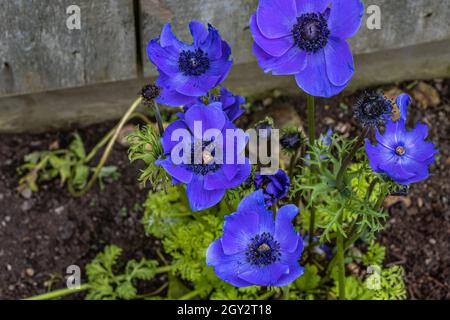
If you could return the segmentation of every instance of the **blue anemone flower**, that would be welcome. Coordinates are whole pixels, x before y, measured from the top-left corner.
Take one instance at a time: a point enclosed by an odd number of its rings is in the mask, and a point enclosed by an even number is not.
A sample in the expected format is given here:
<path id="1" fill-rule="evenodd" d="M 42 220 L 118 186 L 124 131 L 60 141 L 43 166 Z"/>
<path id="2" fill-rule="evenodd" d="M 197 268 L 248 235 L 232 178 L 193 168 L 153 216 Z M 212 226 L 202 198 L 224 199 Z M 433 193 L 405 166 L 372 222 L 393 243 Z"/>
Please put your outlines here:
<path id="1" fill-rule="evenodd" d="M 228 120 L 220 102 L 214 102 L 208 105 L 200 104 L 194 105 L 187 110 L 182 119 L 177 120 L 170 124 L 165 131 L 161 140 L 166 158 L 158 160 L 156 164 L 162 166 L 172 177 L 172 183 L 177 184 L 182 183 L 186 185 L 187 196 L 192 210 L 199 211 L 212 207 L 222 199 L 227 189 L 236 188 L 245 181 L 252 171 L 248 158 L 241 164 L 238 157 L 244 152 L 248 138 L 242 130 L 238 129 Z M 205 133 L 211 129 L 215 129 L 220 132 L 221 137 L 206 138 Z M 228 131 L 236 135 L 233 145 L 229 146 L 225 138 Z M 180 136 L 173 134 L 180 129 L 189 137 L 189 141 Z M 172 158 L 173 154 L 187 160 L 180 163 Z M 199 150 L 200 162 L 195 162 L 196 154 Z M 201 132 L 195 129 L 201 123 Z M 189 154 L 185 155 L 183 150 L 189 150 Z M 180 144 L 185 147 L 181 151 Z M 222 152 L 218 155 L 218 150 Z M 230 156 L 232 151 L 234 156 Z"/>
<path id="2" fill-rule="evenodd" d="M 178 106 L 196 102 L 196 97 L 205 96 L 209 90 L 215 87 L 221 83 L 227 75 L 233 62 L 230 60 L 231 50 L 228 44 L 222 40 L 217 29 L 209 25 L 207 30 L 201 22 L 193 21 L 188 25 L 193 38 L 193 44 L 186 44 L 178 40 L 172 32 L 170 23 L 167 23 L 163 28 L 160 38 L 156 38 L 150 41 L 147 47 L 148 56 L 151 61 L 157 68 L 160 74 L 156 82 L 161 89 L 161 93 L 157 99 L 158 102 L 171 106 Z"/>
<path id="3" fill-rule="evenodd" d="M 211 102 L 221 102 L 222 106 L 222 109 L 225 113 L 229 121 L 233 122 L 245 111 L 240 107 L 245 103 L 245 99 L 243 96 L 237 95 L 227 89 L 225 86 L 221 86 L 219 95 L 212 94 L 208 94 L 208 97 Z M 190 106 L 203 102 L 199 97 L 194 103 L 185 105 L 184 107 L 184 111 L 188 110 Z"/>
<path id="4" fill-rule="evenodd" d="M 365 147 L 371 168 L 376 172 L 386 174 L 393 180 L 399 184 L 406 185 L 424 180 L 429 176 L 428 167 L 434 162 L 437 151 L 432 143 L 424 140 L 428 137 L 428 127 L 424 124 L 418 124 L 411 130 L 406 129 L 407 108 L 410 103 L 410 96 L 403 94 L 396 98 L 396 103 L 400 110 L 400 119 L 397 121 L 389 120 L 386 124 L 386 128 L 382 135 L 378 129 L 376 131 L 376 145 L 371 144 L 369 139 L 366 139 Z"/>
<path id="5" fill-rule="evenodd" d="M 278 200 L 284 198 L 289 190 L 290 186 L 290 181 L 289 177 L 283 169 L 279 169 L 275 174 L 271 175 L 262 175 L 258 173 L 255 176 L 254 181 L 256 189 L 262 189 L 264 193 L 265 202 L 267 206 L 271 206 Z"/>
<path id="6" fill-rule="evenodd" d="M 359 29 L 364 9 L 361 0 L 260 0 L 256 13 L 250 18 L 250 27 L 254 40 L 253 51 L 262 69 L 275 75 L 294 75 L 298 86 L 311 95 L 325 97 L 331 97 L 342 91 L 347 85 L 354 73 L 354 62 L 351 50 L 347 40 L 356 34 Z"/>
<path id="7" fill-rule="evenodd" d="M 222 104 L 223 110 L 226 114 L 228 118 L 231 122 L 235 121 L 239 116 L 241 116 L 244 111 L 241 107 L 245 102 L 245 97 L 238 95 L 236 95 L 230 91 L 225 87 L 221 87 L 219 96 L 212 95 L 210 96 L 211 100 L 216 101 L 220 101 Z"/>
<path id="8" fill-rule="evenodd" d="M 213 266 L 215 272 L 219 278 L 237 287 L 244 287 L 253 285 L 266 286 L 286 286 L 303 274 L 304 268 L 300 266 L 299 262 L 303 249 L 303 241 L 301 235 L 295 231 L 292 221 L 298 213 L 298 208 L 293 205 L 285 205 L 279 209 L 274 220 L 272 212 L 266 209 L 264 195 L 261 189 L 244 198 L 240 203 L 235 213 L 225 217 L 223 228 L 223 235 L 212 243 L 207 250 L 206 257 L 206 265 Z"/>

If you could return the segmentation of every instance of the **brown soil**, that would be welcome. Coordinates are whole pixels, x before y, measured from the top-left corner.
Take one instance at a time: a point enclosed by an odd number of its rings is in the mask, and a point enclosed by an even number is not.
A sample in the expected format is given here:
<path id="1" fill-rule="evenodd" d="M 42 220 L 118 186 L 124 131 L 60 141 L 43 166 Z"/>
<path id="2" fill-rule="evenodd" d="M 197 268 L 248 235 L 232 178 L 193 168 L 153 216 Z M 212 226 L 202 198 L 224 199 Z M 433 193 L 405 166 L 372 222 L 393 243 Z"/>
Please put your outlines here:
<path id="1" fill-rule="evenodd" d="M 44 292 L 48 290 L 44 283 L 54 278 L 52 288 L 63 287 L 66 268 L 70 265 L 79 265 L 83 271 L 85 266 L 105 245 L 114 244 L 124 248 L 124 259 L 155 258 L 155 250 L 159 245 L 158 241 L 145 237 L 141 219 L 142 204 L 148 191 L 139 189 L 137 178 L 140 169 L 139 165 L 130 165 L 125 148 L 117 144 L 107 163 L 118 166 L 121 176 L 119 180 L 107 184 L 102 192 L 97 184 L 86 196 L 79 198 L 72 198 L 65 188 L 61 188 L 58 181 L 42 185 L 40 190 L 27 199 L 15 191 L 19 177 L 15 170 L 22 162 L 23 156 L 34 150 L 43 150 L 56 140 L 63 144 L 71 139 L 71 133 L 52 133 L 37 135 L 1 135 L 0 142 L 0 298 L 7 299 L 22 298 Z M 78 131 L 86 141 L 88 149 L 98 141 L 114 123 L 108 123 L 98 126 L 94 126 Z"/>
<path id="2" fill-rule="evenodd" d="M 7 299 L 22 298 L 49 290 L 44 283 L 54 279 L 52 288 L 62 287 L 66 267 L 75 264 L 83 268 L 105 245 L 115 244 L 124 248 L 125 258 L 155 258 L 159 242 L 144 236 L 139 205 L 144 201 L 147 191 L 140 188 L 137 182 L 139 165 L 129 164 L 125 148 L 116 145 L 108 163 L 118 166 L 121 176 L 119 180 L 109 183 L 102 192 L 97 185 L 85 196 L 78 199 L 71 197 L 65 189 L 60 187 L 58 181 L 43 185 L 39 191 L 27 199 L 15 191 L 19 177 L 16 171 L 26 153 L 46 148 L 55 141 L 64 144 L 69 140 L 71 131 L 61 133 L 6 135 L 0 135 L 0 298 Z M 412 186 L 409 195 L 398 203 L 389 205 L 390 218 L 380 239 L 387 247 L 387 262 L 404 265 L 406 272 L 406 280 L 409 297 L 413 299 L 450 299 L 450 215 L 449 202 L 450 180 L 450 80 L 428 82 L 439 92 L 440 102 L 436 105 L 431 102 L 425 108 L 426 100 L 415 101 L 411 108 L 410 117 L 411 122 L 422 121 L 431 126 L 430 138 L 438 147 L 440 152 L 437 163 L 432 169 L 433 175 L 427 181 Z M 357 132 L 357 126 L 351 118 L 351 111 L 335 100 L 317 100 L 318 130 L 324 132 L 329 125 L 342 133 L 354 136 Z M 78 130 L 90 149 L 114 123 L 107 123 Z M 291 104 L 302 120 L 306 118 L 304 101 L 297 97 L 280 97 L 264 108 L 275 108 L 281 104 Z M 385 88 L 388 93 L 400 89 L 407 91 L 414 90 L 410 82 L 402 85 Z M 342 98 L 346 105 L 352 105 L 358 94 Z M 155 287 L 162 279 L 158 279 L 151 287 Z"/>

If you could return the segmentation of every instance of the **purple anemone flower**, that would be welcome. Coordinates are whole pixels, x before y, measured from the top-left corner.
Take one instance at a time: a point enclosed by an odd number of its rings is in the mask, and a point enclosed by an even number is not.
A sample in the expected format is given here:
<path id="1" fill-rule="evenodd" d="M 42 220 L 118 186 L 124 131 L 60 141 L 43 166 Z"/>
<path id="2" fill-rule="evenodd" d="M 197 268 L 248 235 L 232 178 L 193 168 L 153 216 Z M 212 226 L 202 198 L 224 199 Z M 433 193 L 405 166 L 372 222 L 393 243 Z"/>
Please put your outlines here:
<path id="1" fill-rule="evenodd" d="M 245 103 L 245 98 L 242 96 L 234 94 L 225 87 L 221 87 L 220 91 L 220 95 L 218 96 L 211 95 L 211 100 L 216 101 L 221 101 L 223 108 L 223 110 L 226 114 L 228 118 L 231 122 L 235 121 L 244 111 L 240 106 Z"/>
<path id="2" fill-rule="evenodd" d="M 227 89 L 225 86 L 221 86 L 219 95 L 209 94 L 208 97 L 210 100 L 210 102 L 221 102 L 223 111 L 225 112 L 229 121 L 234 122 L 244 111 L 240 106 L 245 103 L 245 97 L 238 95 L 236 95 Z M 196 103 L 185 105 L 184 111 L 188 110 L 190 106 L 200 103 L 202 103 L 201 99 L 197 99 Z"/>
<path id="3" fill-rule="evenodd" d="M 429 176 L 428 167 L 434 162 L 437 151 L 432 143 L 424 140 L 428 137 L 428 127 L 424 124 L 418 124 L 411 130 L 406 129 L 407 108 L 410 102 L 410 96 L 403 94 L 396 98 L 396 103 L 400 110 L 400 119 L 396 121 L 389 120 L 386 124 L 385 132 L 382 135 L 378 129 L 376 131 L 376 145 L 372 145 L 367 138 L 365 146 L 371 168 L 376 172 L 386 174 L 393 180 L 399 184 L 406 185 L 424 180 Z"/>
<path id="4" fill-rule="evenodd" d="M 247 137 L 243 131 L 237 128 L 228 120 L 220 102 L 215 102 L 208 105 L 198 104 L 189 108 L 182 119 L 175 121 L 168 126 L 162 138 L 162 144 L 166 158 L 155 162 L 162 167 L 172 176 L 172 183 L 177 184 L 182 183 L 186 185 L 187 196 L 192 210 L 199 211 L 212 207 L 222 199 L 227 189 L 236 188 L 245 181 L 251 172 L 251 165 L 246 157 L 241 165 L 238 157 L 244 152 L 247 141 Z M 234 133 L 236 137 L 233 144 L 229 146 L 226 139 L 226 133 Z M 211 129 L 220 133 L 220 137 L 207 138 L 207 132 Z M 181 162 L 173 158 L 174 154 L 186 160 Z M 182 133 L 188 137 L 188 141 L 183 137 L 177 134 Z M 183 150 L 189 150 L 187 155 Z M 201 161 L 194 161 L 197 157 Z M 217 150 L 221 151 L 219 155 Z"/>
<path id="5" fill-rule="evenodd" d="M 364 8 L 361 0 L 260 0 L 256 13 L 250 18 L 250 27 L 254 40 L 253 51 L 262 69 L 275 75 L 294 75 L 298 86 L 310 95 L 324 97 L 331 97 L 342 91 L 347 85 L 354 73 L 354 63 L 351 50 L 346 40 L 356 34 L 360 26 Z"/>
<path id="6" fill-rule="evenodd" d="M 212 243 L 207 250 L 206 257 L 206 265 L 213 266 L 215 272 L 219 278 L 237 287 L 243 287 L 255 285 L 264 286 L 286 286 L 303 274 L 304 268 L 300 266 L 299 262 L 303 249 L 303 241 L 301 235 L 295 231 L 292 221 L 298 213 L 298 208 L 293 205 L 286 205 L 280 208 L 276 214 L 275 222 L 272 212 L 266 209 L 263 191 L 259 190 L 244 198 L 240 203 L 235 213 L 225 217 L 225 222 L 223 226 L 223 235 Z"/>
<path id="7" fill-rule="evenodd" d="M 256 189 L 263 189 L 265 201 L 267 206 L 271 206 L 278 200 L 284 198 L 289 190 L 290 186 L 290 180 L 288 175 L 280 168 L 275 174 L 271 175 L 262 175 L 258 173 L 255 176 L 254 181 Z"/>
<path id="8" fill-rule="evenodd" d="M 156 38 L 150 41 L 147 47 L 148 56 L 151 61 L 157 68 L 160 74 L 156 82 L 161 89 L 157 102 L 171 106 L 178 106 L 191 103 L 195 103 L 197 97 L 204 96 L 213 88 L 220 84 L 227 75 L 233 62 L 230 60 L 231 50 L 228 44 L 222 40 L 217 29 L 208 24 L 208 30 L 200 22 L 192 21 L 189 25 L 193 40 L 193 44 L 186 44 L 178 40 L 171 31 L 171 26 L 168 22 L 163 28 L 160 38 Z"/>

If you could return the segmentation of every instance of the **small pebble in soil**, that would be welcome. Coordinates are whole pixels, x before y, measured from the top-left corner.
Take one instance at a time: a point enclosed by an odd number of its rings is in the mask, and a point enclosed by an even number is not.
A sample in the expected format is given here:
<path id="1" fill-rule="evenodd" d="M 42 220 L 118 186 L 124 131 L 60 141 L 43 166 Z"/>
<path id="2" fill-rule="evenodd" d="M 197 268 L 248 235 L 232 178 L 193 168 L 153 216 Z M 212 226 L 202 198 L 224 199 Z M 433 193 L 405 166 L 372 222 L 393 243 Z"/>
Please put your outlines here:
<path id="1" fill-rule="evenodd" d="M 7 271 L 11 271 L 12 270 L 12 266 L 9 264 L 7 264 L 6 267 Z"/>
<path id="2" fill-rule="evenodd" d="M 26 201 L 23 202 L 21 206 L 21 210 L 24 211 L 29 211 L 32 207 L 33 205 L 31 201 L 26 200 Z"/>
<path id="3" fill-rule="evenodd" d="M 29 277 L 33 277 L 35 273 L 34 269 L 32 268 L 26 268 L 25 273 L 26 271 L 26 273 Z"/>
<path id="4" fill-rule="evenodd" d="M 54 210 L 57 215 L 59 215 L 63 213 L 64 211 L 64 206 L 61 206 L 54 209 Z"/>
<path id="5" fill-rule="evenodd" d="M 424 202 L 422 198 L 420 196 L 417 200 L 417 204 L 419 208 L 422 208 L 424 204 Z"/>
<path id="6" fill-rule="evenodd" d="M 335 120 L 329 117 L 325 117 L 324 119 L 324 123 L 329 126 L 333 125 L 335 124 Z"/>
<path id="7" fill-rule="evenodd" d="M 430 237 L 429 242 L 430 244 L 435 245 L 437 243 L 435 239 L 431 238 Z"/>
<path id="8" fill-rule="evenodd" d="M 30 199 L 32 196 L 32 192 L 30 188 L 26 188 L 24 189 L 20 192 L 20 193 L 22 197 L 26 199 Z"/>

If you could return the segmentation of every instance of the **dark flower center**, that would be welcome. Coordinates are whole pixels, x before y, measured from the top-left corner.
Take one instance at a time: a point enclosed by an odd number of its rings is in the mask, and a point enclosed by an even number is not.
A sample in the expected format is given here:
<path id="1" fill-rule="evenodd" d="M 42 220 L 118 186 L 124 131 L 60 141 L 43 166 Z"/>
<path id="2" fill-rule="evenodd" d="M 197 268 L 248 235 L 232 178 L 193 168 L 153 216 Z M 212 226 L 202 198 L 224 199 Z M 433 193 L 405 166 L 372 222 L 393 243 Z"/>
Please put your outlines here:
<path id="1" fill-rule="evenodd" d="M 192 145 L 191 152 L 191 160 L 190 158 L 191 163 L 187 165 L 187 169 L 196 174 L 201 175 L 205 175 L 211 172 L 215 172 L 220 168 L 219 164 L 214 163 L 214 158 L 213 145 L 211 141 L 202 142 L 201 148 L 196 148 L 195 145 Z M 196 158 L 195 155 L 196 152 L 202 152 L 197 158 L 201 159 L 202 163 L 195 163 Z"/>
<path id="2" fill-rule="evenodd" d="M 328 41 L 330 33 L 328 26 L 327 21 L 321 13 L 306 13 L 297 18 L 297 23 L 293 26 L 292 32 L 294 39 L 295 44 L 301 49 L 306 51 L 310 53 L 314 53 L 325 47 Z"/>
<path id="3" fill-rule="evenodd" d="M 198 76 L 203 74 L 209 69 L 210 65 L 210 61 L 206 54 L 201 49 L 197 49 L 194 51 L 183 51 L 180 53 L 178 63 L 180 71 L 187 76 Z"/>
<path id="4" fill-rule="evenodd" d="M 270 265 L 275 262 L 280 260 L 281 253 L 280 250 L 280 245 L 273 237 L 270 233 L 265 232 L 261 234 L 254 236 L 249 243 L 245 254 L 248 262 L 253 265 L 262 266 Z"/>
<path id="5" fill-rule="evenodd" d="M 382 125 L 387 120 L 387 116 L 391 113 L 392 109 L 392 105 L 390 101 L 381 94 L 374 92 L 367 92 L 357 100 L 355 107 L 354 115 L 363 126 L 375 126 Z"/>
<path id="6" fill-rule="evenodd" d="M 404 147 L 402 146 L 398 146 L 397 148 L 396 146 L 395 152 L 397 155 L 402 156 L 404 155 L 406 151 Z"/>

